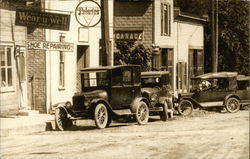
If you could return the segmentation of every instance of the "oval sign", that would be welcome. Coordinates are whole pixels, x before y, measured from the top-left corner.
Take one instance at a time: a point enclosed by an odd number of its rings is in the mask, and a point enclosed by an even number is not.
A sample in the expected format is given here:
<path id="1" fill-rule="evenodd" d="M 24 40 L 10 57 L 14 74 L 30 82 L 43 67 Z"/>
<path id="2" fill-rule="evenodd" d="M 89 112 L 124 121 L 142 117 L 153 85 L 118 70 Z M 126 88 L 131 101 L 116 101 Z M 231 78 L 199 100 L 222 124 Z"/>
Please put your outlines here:
<path id="1" fill-rule="evenodd" d="M 101 18 L 101 9 L 100 5 L 96 2 L 91 0 L 85 0 L 81 2 L 77 5 L 77 6 L 75 10 L 75 15 L 76 19 L 80 25 L 84 26 L 85 27 L 93 27 L 97 25 L 100 22 Z"/>

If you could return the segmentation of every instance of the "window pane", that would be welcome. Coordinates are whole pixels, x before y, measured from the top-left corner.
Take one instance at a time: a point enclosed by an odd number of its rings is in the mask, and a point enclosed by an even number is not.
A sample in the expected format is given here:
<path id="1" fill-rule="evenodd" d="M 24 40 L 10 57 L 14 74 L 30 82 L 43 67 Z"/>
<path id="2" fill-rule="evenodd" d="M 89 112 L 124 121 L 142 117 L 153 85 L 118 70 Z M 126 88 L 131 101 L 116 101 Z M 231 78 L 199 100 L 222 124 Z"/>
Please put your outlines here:
<path id="1" fill-rule="evenodd" d="M 6 75 L 5 68 L 1 68 L 1 85 L 2 87 L 6 87 L 7 86 L 6 81 Z"/>
<path id="2" fill-rule="evenodd" d="M 131 71 L 129 70 L 124 70 L 123 73 L 123 77 L 122 75 L 123 79 L 123 84 L 126 85 L 131 85 L 132 80 L 131 79 Z"/>
<path id="3" fill-rule="evenodd" d="M 12 65 L 11 53 L 11 49 L 9 48 L 7 48 L 7 65 L 10 66 Z"/>
<path id="4" fill-rule="evenodd" d="M 4 47 L 0 47 L 0 56 L 1 66 L 5 66 L 6 65 L 5 60 L 5 54 Z"/>
<path id="5" fill-rule="evenodd" d="M 8 86 L 12 86 L 13 85 L 12 78 L 12 68 L 8 68 Z"/>

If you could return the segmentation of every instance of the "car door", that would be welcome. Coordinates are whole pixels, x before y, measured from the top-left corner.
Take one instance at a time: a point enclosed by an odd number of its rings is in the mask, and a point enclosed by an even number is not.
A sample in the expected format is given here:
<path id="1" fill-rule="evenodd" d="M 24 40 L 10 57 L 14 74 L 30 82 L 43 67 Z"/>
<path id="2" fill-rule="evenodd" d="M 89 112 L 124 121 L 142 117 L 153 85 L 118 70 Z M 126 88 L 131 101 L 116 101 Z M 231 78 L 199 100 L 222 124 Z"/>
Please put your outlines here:
<path id="1" fill-rule="evenodd" d="M 125 67 L 121 68 L 112 70 L 112 80 L 111 97 L 110 102 L 113 109 L 129 108 L 131 104 L 134 97 L 135 90 L 134 90 L 132 78 L 132 71 L 131 67 Z"/>

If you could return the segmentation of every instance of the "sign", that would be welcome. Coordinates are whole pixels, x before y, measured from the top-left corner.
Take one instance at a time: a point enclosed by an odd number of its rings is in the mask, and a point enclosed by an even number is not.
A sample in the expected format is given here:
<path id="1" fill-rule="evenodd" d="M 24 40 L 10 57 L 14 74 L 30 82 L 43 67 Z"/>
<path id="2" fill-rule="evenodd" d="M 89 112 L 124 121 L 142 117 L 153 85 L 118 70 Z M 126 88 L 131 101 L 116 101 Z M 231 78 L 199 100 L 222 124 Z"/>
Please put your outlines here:
<path id="1" fill-rule="evenodd" d="M 26 41 L 26 44 L 28 49 L 45 50 L 56 51 L 73 52 L 74 50 L 74 45 L 73 43 L 57 42 L 52 42 L 42 41 L 44 42 L 38 41 Z"/>
<path id="2" fill-rule="evenodd" d="M 96 2 L 91 0 L 86 0 L 81 2 L 77 5 L 77 6 L 75 10 L 75 15 L 76 19 L 80 25 L 84 26 L 85 27 L 93 27 L 97 25 L 100 22 L 101 18 L 101 9 L 100 5 Z"/>
<path id="3" fill-rule="evenodd" d="M 125 40 L 134 41 L 143 40 L 143 32 L 141 31 L 115 31 L 115 39 L 118 40 Z"/>
<path id="4" fill-rule="evenodd" d="M 16 19 L 15 24 L 18 25 L 24 26 L 37 27 L 50 29 L 61 30 L 69 30 L 70 19 L 70 15 L 62 14 L 51 13 L 38 11 L 27 10 L 21 9 L 17 9 L 16 12 Z"/>

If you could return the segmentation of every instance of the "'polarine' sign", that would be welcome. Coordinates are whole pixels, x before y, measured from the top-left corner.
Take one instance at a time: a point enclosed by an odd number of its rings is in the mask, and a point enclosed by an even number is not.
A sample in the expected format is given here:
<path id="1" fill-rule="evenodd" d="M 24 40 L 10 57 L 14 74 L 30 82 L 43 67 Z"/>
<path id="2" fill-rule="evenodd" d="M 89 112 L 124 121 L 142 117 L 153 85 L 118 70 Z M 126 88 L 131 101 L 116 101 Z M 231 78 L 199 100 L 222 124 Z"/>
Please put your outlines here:
<path id="1" fill-rule="evenodd" d="M 97 25 L 100 22 L 101 18 L 101 9 L 100 5 L 96 2 L 91 0 L 85 0 L 81 2 L 77 5 L 77 6 L 75 10 L 75 15 L 76 19 L 80 25 L 84 26 L 85 27 L 93 27 Z"/>
<path id="2" fill-rule="evenodd" d="M 69 30 L 70 19 L 70 15 L 65 14 L 51 13 L 38 11 L 21 9 L 17 9 L 16 12 L 16 19 L 15 24 L 17 25 L 26 26 L 43 28 L 59 30 Z"/>

